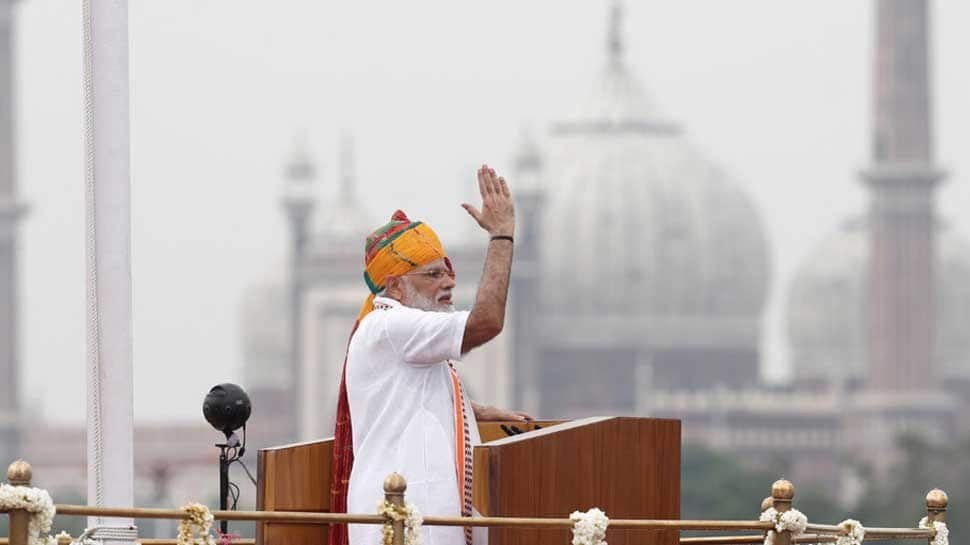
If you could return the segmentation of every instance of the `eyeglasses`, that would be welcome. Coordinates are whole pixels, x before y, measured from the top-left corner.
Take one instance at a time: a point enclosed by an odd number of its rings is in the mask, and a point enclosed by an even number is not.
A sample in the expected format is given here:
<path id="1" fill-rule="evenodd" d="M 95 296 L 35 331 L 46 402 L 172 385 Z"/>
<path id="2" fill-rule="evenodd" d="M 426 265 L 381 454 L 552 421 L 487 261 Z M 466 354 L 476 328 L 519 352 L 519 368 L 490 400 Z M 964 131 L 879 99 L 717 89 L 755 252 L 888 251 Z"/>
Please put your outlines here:
<path id="1" fill-rule="evenodd" d="M 411 272 L 401 276 L 426 276 L 435 281 L 440 281 L 446 276 L 450 277 L 453 281 L 455 279 L 456 275 L 454 271 L 443 269 L 434 269 L 434 270 Z"/>

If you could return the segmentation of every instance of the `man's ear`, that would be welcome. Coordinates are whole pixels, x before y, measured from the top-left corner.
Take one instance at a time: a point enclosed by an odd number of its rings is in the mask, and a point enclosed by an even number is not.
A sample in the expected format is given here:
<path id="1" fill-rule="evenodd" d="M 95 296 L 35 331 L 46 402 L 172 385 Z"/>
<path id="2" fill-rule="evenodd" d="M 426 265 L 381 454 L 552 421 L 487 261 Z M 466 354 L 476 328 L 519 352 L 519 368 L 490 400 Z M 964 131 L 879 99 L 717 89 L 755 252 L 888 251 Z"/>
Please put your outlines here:
<path id="1" fill-rule="evenodd" d="M 385 279 L 385 295 L 393 299 L 400 301 L 403 294 L 401 283 L 402 279 L 396 276 L 392 276 Z"/>

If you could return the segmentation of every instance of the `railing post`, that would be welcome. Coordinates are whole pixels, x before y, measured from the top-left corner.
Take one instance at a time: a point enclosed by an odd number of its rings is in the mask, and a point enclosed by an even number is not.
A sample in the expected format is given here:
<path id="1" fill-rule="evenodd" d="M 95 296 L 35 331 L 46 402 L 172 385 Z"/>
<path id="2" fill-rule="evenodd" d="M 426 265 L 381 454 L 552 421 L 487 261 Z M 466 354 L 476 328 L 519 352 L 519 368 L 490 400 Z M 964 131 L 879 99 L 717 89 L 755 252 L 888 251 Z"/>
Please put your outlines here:
<path id="1" fill-rule="evenodd" d="M 948 497 L 944 490 L 938 489 L 934 489 L 926 494 L 927 526 L 935 530 L 934 522 L 946 522 L 946 514 L 948 503 Z M 928 538 L 928 543 L 932 545 L 935 535 L 934 530 L 934 537 Z"/>
<path id="2" fill-rule="evenodd" d="M 29 524 L 31 513 L 25 510 L 19 509 L 9 511 L 9 545 L 27 545 L 29 534 Z M 7 473 L 7 479 L 10 485 L 28 487 L 31 485 L 32 471 L 31 465 L 22 460 L 18 460 L 9 465 Z"/>
<path id="3" fill-rule="evenodd" d="M 400 475 L 396 473 L 392 473 L 385 479 L 384 483 L 385 501 L 397 507 L 402 508 L 406 505 L 404 496 L 407 486 L 406 480 Z M 392 521 L 393 535 L 392 545 L 404 545 L 404 533 L 405 523 L 403 519 L 399 520 L 396 518 Z"/>
<path id="4" fill-rule="evenodd" d="M 773 500 L 772 496 L 768 496 L 763 499 L 761 505 L 760 512 L 763 513 L 769 509 L 773 507 Z M 762 532 L 762 538 L 767 537 L 768 531 Z"/>
<path id="5" fill-rule="evenodd" d="M 794 487 L 792 483 L 783 479 L 773 482 L 771 496 L 774 509 L 779 513 L 783 513 L 789 511 L 792 506 L 792 500 L 794 496 Z M 784 530 L 775 534 L 774 545 L 792 545 L 792 539 L 791 530 Z"/>

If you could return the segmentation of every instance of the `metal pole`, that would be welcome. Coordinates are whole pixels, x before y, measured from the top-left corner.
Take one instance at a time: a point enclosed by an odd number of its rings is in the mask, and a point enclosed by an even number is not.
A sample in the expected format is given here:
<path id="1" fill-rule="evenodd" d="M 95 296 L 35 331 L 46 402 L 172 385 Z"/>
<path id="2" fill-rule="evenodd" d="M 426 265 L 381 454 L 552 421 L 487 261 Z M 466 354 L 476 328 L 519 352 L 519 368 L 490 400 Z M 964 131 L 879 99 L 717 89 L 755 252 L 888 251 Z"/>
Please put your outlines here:
<path id="1" fill-rule="evenodd" d="M 220 510 L 224 511 L 228 510 L 229 478 L 229 463 L 226 452 L 228 445 L 217 445 L 221 450 L 219 461 L 220 461 Z M 223 534 L 228 534 L 228 520 L 220 520 L 220 529 Z"/>

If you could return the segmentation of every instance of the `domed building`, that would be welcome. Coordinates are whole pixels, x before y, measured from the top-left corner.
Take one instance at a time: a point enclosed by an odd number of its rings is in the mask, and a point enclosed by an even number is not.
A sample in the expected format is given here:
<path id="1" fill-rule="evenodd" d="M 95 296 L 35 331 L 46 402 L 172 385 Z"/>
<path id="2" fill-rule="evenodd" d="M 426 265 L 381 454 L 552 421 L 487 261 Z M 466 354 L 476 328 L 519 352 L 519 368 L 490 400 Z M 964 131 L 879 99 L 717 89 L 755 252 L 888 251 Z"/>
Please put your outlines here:
<path id="1" fill-rule="evenodd" d="M 787 322 L 795 379 L 800 385 L 822 387 L 837 385 L 856 387 L 862 383 L 865 372 L 865 312 L 868 294 L 865 288 L 865 277 L 869 254 L 870 231 L 864 219 L 854 218 L 844 223 L 839 230 L 827 236 L 809 256 L 794 278 L 789 296 Z M 951 230 L 937 222 L 935 239 L 936 251 L 935 286 L 935 343 L 932 361 L 939 379 L 953 390 L 966 390 L 970 380 L 970 292 L 966 280 L 970 275 L 970 245 Z"/>
<path id="2" fill-rule="evenodd" d="M 585 103 L 567 120 L 553 124 L 549 140 L 549 169 L 538 176 L 550 184 L 542 185 L 533 205 L 518 207 L 535 214 L 537 243 L 530 247 L 531 270 L 540 271 L 536 289 L 523 290 L 514 305 L 518 313 L 536 317 L 540 323 L 518 333 L 515 344 L 522 349 L 514 367 L 527 375 L 517 380 L 538 385 L 531 393 L 539 398 L 515 400 L 543 415 L 562 416 L 602 413 L 635 414 L 639 395 L 648 388 L 697 389 L 720 385 L 734 387 L 758 381 L 761 320 L 768 283 L 767 245 L 758 213 L 748 196 L 726 172 L 696 149 L 681 126 L 666 119 L 657 109 L 625 61 L 620 31 L 620 6 L 613 7 L 605 67 Z M 539 170 L 539 161 L 518 161 Z"/>

